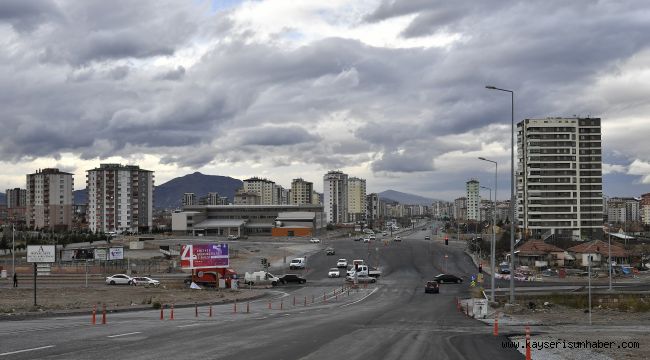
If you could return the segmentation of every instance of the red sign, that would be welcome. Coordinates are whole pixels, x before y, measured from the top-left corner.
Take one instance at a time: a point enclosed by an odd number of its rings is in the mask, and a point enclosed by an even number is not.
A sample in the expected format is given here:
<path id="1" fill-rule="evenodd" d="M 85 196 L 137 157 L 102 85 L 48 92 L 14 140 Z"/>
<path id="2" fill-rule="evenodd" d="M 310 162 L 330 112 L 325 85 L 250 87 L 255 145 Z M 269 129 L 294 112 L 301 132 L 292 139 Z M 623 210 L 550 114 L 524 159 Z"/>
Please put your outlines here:
<path id="1" fill-rule="evenodd" d="M 225 268 L 229 267 L 229 259 L 228 244 L 197 244 L 195 245 L 182 245 L 181 250 L 181 267 L 185 269 Z"/>

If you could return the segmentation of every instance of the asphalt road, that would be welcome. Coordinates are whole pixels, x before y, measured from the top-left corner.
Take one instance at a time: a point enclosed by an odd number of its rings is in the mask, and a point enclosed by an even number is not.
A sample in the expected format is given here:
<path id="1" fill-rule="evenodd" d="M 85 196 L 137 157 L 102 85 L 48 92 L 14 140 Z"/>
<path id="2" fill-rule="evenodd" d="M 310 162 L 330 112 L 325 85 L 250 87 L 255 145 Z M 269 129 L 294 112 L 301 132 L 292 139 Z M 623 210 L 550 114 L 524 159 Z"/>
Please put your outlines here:
<path id="1" fill-rule="evenodd" d="M 497 359 L 524 358 L 518 351 L 501 348 L 505 337 L 492 337 L 490 328 L 456 311 L 455 298 L 467 294 L 469 280 L 460 285 L 442 285 L 440 294 L 425 294 L 423 287 L 426 280 L 443 271 L 468 278 L 476 270 L 460 246 L 447 246 L 423 239 L 425 232 L 416 231 L 409 235 L 402 235 L 403 242 L 386 245 L 380 240 L 366 244 L 348 239 L 330 240 L 321 247 L 334 246 L 337 255 L 327 256 L 322 252 L 308 256 L 308 269 L 301 273 L 309 280 L 305 286 L 286 286 L 275 288 L 267 298 L 248 303 L 250 312 L 246 314 L 246 304 L 239 304 L 235 314 L 233 305 L 214 306 L 211 318 L 206 307 L 200 308 L 196 318 L 194 308 L 175 309 L 175 320 L 169 320 L 169 310 L 165 310 L 164 320 L 159 320 L 160 312 L 155 310 L 124 313 L 108 313 L 106 325 L 90 325 L 91 316 L 50 318 L 0 322 L 0 359 L 187 359 L 374 359 Z M 373 265 L 379 265 L 383 273 L 378 283 L 357 289 L 341 291 L 345 280 L 327 278 L 327 271 L 340 258 L 363 259 Z"/>

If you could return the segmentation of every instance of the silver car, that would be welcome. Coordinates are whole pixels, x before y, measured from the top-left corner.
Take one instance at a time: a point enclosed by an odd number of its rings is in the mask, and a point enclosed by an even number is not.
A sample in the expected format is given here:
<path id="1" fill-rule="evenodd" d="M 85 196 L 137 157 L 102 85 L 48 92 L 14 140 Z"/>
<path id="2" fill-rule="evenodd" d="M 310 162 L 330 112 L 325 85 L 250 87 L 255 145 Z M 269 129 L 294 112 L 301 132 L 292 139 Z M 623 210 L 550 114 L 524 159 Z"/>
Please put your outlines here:
<path id="1" fill-rule="evenodd" d="M 160 285 L 160 281 L 153 279 L 149 277 L 133 277 L 133 285 L 149 287 L 150 286 L 157 287 Z"/>

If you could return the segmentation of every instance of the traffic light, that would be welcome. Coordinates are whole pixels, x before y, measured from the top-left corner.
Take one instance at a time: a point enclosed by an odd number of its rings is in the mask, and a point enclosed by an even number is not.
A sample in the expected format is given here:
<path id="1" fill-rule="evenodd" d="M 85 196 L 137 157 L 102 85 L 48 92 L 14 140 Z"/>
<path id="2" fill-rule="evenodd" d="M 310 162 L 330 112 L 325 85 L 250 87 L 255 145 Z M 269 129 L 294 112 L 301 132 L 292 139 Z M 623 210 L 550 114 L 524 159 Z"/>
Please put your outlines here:
<path id="1" fill-rule="evenodd" d="M 448 240 L 449 242 L 448 237 L 449 236 L 446 236 L 445 239 L 445 245 L 448 245 Z"/>
<path id="2" fill-rule="evenodd" d="M 482 265 L 483 264 L 479 264 L 479 273 L 482 273 L 483 272 Z"/>

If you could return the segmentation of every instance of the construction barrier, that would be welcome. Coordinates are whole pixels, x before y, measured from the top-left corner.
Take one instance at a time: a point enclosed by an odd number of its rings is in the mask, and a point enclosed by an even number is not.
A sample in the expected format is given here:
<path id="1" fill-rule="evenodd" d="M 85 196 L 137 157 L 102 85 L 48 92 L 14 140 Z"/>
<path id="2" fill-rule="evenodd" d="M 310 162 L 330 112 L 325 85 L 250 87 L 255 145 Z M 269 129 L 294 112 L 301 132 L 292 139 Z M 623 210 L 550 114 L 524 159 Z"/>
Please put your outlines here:
<path id="1" fill-rule="evenodd" d="M 106 324 L 106 306 L 107 305 L 103 304 L 102 317 L 102 324 Z"/>

